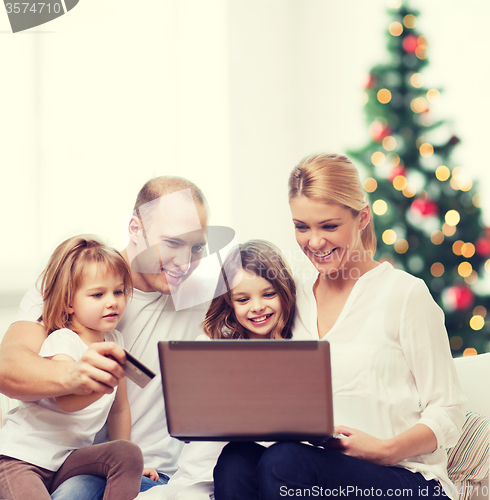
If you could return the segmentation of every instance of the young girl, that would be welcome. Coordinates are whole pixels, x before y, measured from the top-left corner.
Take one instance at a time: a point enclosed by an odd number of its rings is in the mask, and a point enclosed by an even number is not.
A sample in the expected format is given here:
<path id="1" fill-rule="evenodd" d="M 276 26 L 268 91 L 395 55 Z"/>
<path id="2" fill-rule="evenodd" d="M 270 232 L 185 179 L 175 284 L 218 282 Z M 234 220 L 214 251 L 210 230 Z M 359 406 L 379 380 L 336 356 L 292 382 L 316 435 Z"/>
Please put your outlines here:
<path id="1" fill-rule="evenodd" d="M 206 335 L 212 339 L 258 339 L 262 338 L 283 339 L 290 338 L 295 312 L 296 287 L 289 267 L 278 249 L 271 243 L 261 240 L 251 240 L 239 246 L 238 250 L 228 255 L 224 262 L 221 275 L 214 298 L 207 313 L 203 326 Z"/>
<path id="2" fill-rule="evenodd" d="M 126 381 L 121 379 L 117 390 L 111 394 L 93 393 L 82 396 L 72 394 L 22 404 L 6 416 L 4 427 L 0 431 L 0 498 L 7 500 L 50 499 L 50 494 L 64 481 L 74 475 L 91 474 L 106 477 L 107 483 L 103 499 L 130 500 L 136 497 L 139 491 L 143 466 L 142 453 L 138 446 L 130 442 L 131 417 L 126 392 Z M 127 298 L 132 290 L 130 271 L 124 259 L 116 250 L 110 249 L 91 237 L 78 236 L 65 240 L 55 251 L 42 275 L 43 311 L 41 318 L 49 336 L 41 347 L 40 356 L 71 363 L 78 361 L 91 343 L 109 341 L 122 345 L 122 335 L 114 329 L 124 313 Z M 110 443 L 92 445 L 95 436 L 107 419 Z"/>
<path id="3" fill-rule="evenodd" d="M 296 287 L 288 265 L 278 249 L 271 243 L 261 240 L 252 240 L 240 245 L 237 250 L 230 253 L 225 259 L 215 295 L 207 312 L 203 327 L 207 336 L 201 335 L 195 340 L 214 339 L 287 339 L 291 337 L 291 329 L 295 314 Z M 159 500 L 166 498 L 208 498 L 213 490 L 213 470 L 220 453 L 225 443 L 196 441 L 185 444 L 178 463 L 178 469 L 167 485 L 153 488 L 139 495 L 138 500 Z"/>

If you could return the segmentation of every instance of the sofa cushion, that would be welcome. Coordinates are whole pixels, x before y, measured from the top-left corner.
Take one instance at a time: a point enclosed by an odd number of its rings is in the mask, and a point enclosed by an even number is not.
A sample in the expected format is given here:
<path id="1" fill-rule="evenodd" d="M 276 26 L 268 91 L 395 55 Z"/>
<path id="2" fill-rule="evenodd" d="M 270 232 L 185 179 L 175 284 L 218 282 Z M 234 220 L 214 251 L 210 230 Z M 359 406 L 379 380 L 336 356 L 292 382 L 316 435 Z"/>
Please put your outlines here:
<path id="1" fill-rule="evenodd" d="M 462 430 L 462 434 L 458 442 L 454 447 L 447 450 L 448 456 L 448 473 L 449 477 L 455 484 L 460 494 L 460 500 L 465 500 L 471 497 L 472 489 L 470 485 L 482 481 L 489 476 L 490 419 L 475 412 L 468 412 Z"/>

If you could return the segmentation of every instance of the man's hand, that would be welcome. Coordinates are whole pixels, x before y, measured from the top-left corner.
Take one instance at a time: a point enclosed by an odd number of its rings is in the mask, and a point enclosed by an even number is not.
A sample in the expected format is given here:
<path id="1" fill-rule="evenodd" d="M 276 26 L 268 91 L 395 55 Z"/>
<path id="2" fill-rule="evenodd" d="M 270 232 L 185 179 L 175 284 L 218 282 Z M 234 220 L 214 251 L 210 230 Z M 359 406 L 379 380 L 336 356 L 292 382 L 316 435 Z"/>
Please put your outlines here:
<path id="1" fill-rule="evenodd" d="M 123 349 L 113 342 L 92 343 L 77 363 L 67 363 L 64 384 L 67 394 L 86 395 L 94 392 L 110 394 L 120 381 L 125 375 L 123 367 L 126 357 Z"/>
<path id="2" fill-rule="evenodd" d="M 124 370 L 121 365 L 126 361 L 124 350 L 114 343 L 106 342 L 92 344 L 79 362 L 57 361 L 38 356 L 42 344 L 47 338 L 46 331 L 42 325 L 28 321 L 20 321 L 12 324 L 4 336 L 0 348 L 0 391 L 10 397 L 26 401 L 34 401 L 45 398 L 64 396 L 69 394 L 84 395 L 90 394 L 95 391 L 101 393 L 111 393 L 118 384 L 118 380 L 124 377 Z"/>

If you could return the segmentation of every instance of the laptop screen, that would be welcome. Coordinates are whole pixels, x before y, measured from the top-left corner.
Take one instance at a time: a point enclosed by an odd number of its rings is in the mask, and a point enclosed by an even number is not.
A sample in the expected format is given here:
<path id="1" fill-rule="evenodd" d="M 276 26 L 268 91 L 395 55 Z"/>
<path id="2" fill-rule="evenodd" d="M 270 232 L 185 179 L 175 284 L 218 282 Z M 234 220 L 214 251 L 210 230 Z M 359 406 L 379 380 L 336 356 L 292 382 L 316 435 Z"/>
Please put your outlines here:
<path id="1" fill-rule="evenodd" d="M 333 418 L 329 344 L 325 341 L 261 340 L 159 341 L 159 352 L 168 429 L 171 435 L 185 441 L 197 440 L 218 441 L 245 440 L 262 441 L 326 439 L 333 434 Z"/>

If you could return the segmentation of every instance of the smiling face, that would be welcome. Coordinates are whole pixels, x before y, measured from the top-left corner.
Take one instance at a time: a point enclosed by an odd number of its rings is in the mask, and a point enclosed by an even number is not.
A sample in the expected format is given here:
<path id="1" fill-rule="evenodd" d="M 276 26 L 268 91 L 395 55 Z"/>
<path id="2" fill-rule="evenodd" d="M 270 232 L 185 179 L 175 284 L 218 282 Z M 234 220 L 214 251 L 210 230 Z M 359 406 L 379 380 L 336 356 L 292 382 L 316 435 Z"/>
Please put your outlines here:
<path id="1" fill-rule="evenodd" d="M 171 194 L 156 200 L 147 217 L 143 217 L 143 222 L 137 217 L 133 217 L 130 223 L 130 235 L 134 249 L 134 256 L 131 261 L 131 265 L 133 281 L 135 287 L 145 292 L 157 291 L 167 295 L 177 291 L 178 286 L 191 275 L 200 263 L 206 243 L 205 233 L 204 229 L 207 223 L 207 211 L 203 206 Z"/>
<path id="2" fill-rule="evenodd" d="M 261 277 L 243 270 L 243 276 L 237 276 L 232 284 L 231 298 L 233 307 L 237 321 L 248 331 L 249 338 L 253 339 L 262 338 L 269 338 L 271 333 L 276 326 L 282 314 L 282 308 L 280 299 L 275 289 L 270 282 Z"/>
<path id="3" fill-rule="evenodd" d="M 85 266 L 82 277 L 82 282 L 73 295 L 68 311 L 72 325 L 85 343 L 103 340 L 105 332 L 114 329 L 124 313 L 126 306 L 126 299 L 124 293 L 124 284 L 122 276 L 118 275 L 91 261 Z"/>
<path id="4" fill-rule="evenodd" d="M 296 240 L 318 271 L 327 275 L 338 272 L 342 268 L 351 266 L 354 262 L 356 267 L 362 268 L 364 262 L 371 261 L 366 256 L 361 239 L 361 232 L 367 225 L 369 221 L 369 206 L 362 209 L 356 217 L 351 210 L 341 205 L 320 202 L 303 196 L 298 196 L 290 200 L 290 206 L 295 227 Z"/>

